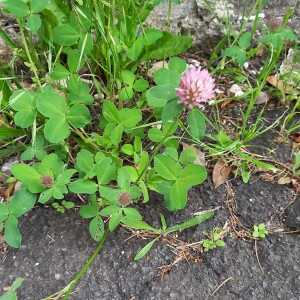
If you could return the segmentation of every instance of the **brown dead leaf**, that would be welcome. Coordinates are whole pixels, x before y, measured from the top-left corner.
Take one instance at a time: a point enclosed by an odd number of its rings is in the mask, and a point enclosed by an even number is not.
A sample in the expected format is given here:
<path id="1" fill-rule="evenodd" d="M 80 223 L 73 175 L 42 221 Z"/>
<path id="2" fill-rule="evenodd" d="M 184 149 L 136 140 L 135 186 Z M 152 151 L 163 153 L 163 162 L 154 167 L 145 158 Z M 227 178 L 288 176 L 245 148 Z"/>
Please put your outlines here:
<path id="1" fill-rule="evenodd" d="M 289 85 L 285 84 L 282 80 L 280 80 L 278 75 L 272 75 L 267 78 L 267 82 L 273 86 L 279 89 L 282 93 L 287 94 L 292 94 L 293 92 L 293 88 Z"/>
<path id="2" fill-rule="evenodd" d="M 278 183 L 278 184 L 282 185 L 286 185 L 291 183 L 292 182 L 292 178 L 288 176 L 286 176 L 279 178 Z"/>
<path id="3" fill-rule="evenodd" d="M 215 165 L 213 170 L 212 179 L 216 189 L 218 187 L 221 185 L 226 182 L 231 172 L 232 168 L 226 164 L 223 160 L 219 160 Z"/>
<path id="4" fill-rule="evenodd" d="M 285 91 L 284 84 L 282 80 L 279 80 L 278 76 L 276 75 L 272 75 L 268 77 L 267 80 L 268 83 L 277 88 L 283 92 Z"/>
<path id="5" fill-rule="evenodd" d="M 188 149 L 192 149 L 194 153 L 195 153 L 197 158 L 196 159 L 194 162 L 194 163 L 199 165 L 201 166 L 205 166 L 206 164 L 205 155 L 206 154 L 195 147 L 191 145 L 189 145 L 185 143 L 181 144 L 183 145 L 183 150 Z"/>

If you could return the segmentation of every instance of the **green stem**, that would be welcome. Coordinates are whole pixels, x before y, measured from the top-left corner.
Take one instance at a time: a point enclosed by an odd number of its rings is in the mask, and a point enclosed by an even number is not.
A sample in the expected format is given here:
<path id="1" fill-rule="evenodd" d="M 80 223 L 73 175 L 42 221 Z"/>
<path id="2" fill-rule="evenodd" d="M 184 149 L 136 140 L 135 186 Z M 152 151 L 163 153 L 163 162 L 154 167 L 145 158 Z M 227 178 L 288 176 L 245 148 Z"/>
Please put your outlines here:
<path id="1" fill-rule="evenodd" d="M 98 255 L 103 248 L 107 236 L 107 232 L 105 232 L 103 237 L 99 243 L 98 243 L 97 247 L 94 252 L 88 259 L 85 263 L 80 271 L 76 274 L 74 278 L 71 282 L 70 286 L 63 299 L 64 300 L 68 300 L 70 295 L 75 288 L 81 280 L 86 274 L 95 260 Z"/>
<path id="2" fill-rule="evenodd" d="M 37 68 L 34 62 L 30 53 L 28 45 L 24 32 L 23 27 L 20 21 L 18 21 L 20 29 L 21 36 L 23 45 L 24 45 L 25 51 L 31 67 L 32 72 L 33 72 L 37 82 L 40 88 L 42 85 L 38 75 Z"/>
<path id="3" fill-rule="evenodd" d="M 97 257 L 103 248 L 105 242 L 107 237 L 107 232 L 105 232 L 103 237 L 99 243 L 98 244 L 95 250 L 92 254 L 85 262 L 81 269 L 74 277 L 67 286 L 58 292 L 47 297 L 42 299 L 43 300 L 60 300 L 58 299 L 68 300 L 71 294 L 74 290 L 81 280 L 86 274 Z"/>

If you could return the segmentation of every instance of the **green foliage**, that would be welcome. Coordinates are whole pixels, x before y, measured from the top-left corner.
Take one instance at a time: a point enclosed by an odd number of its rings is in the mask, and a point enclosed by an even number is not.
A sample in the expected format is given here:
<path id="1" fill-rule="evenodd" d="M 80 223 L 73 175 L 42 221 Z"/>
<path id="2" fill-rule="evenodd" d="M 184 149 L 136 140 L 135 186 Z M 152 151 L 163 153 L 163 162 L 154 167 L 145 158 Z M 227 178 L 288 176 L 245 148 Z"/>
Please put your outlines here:
<path id="1" fill-rule="evenodd" d="M 0 224 L 3 224 L 4 232 L 4 239 L 8 245 L 15 248 L 19 248 L 21 244 L 22 237 L 20 231 L 18 227 L 18 218 L 30 211 L 34 207 L 36 200 L 36 196 L 28 191 L 24 188 L 23 188 L 17 192 L 10 198 L 8 202 L 4 203 L 0 203 Z"/>
<path id="2" fill-rule="evenodd" d="M 210 234 L 209 233 L 209 238 L 202 241 L 202 245 L 205 252 L 218 248 L 222 248 L 225 246 L 225 242 L 223 240 L 223 230 L 220 228 L 214 228 Z"/>
<path id="3" fill-rule="evenodd" d="M 257 239 L 265 239 L 268 234 L 268 231 L 265 225 L 265 224 L 262 223 L 258 225 L 254 225 L 253 228 L 252 236 Z"/>
<path id="4" fill-rule="evenodd" d="M 135 262 L 141 259 L 151 250 L 154 245 L 156 241 L 158 241 L 161 235 L 165 236 L 166 235 L 179 231 L 179 232 L 184 230 L 198 225 L 210 219 L 214 216 L 214 212 L 212 211 L 206 211 L 199 213 L 196 217 L 192 217 L 181 223 L 168 227 L 165 218 L 162 214 L 160 215 L 161 219 L 161 227 L 160 229 L 152 228 L 146 223 L 141 223 L 138 229 L 145 230 L 146 230 L 153 233 L 154 234 L 159 235 L 151 241 L 149 242 L 143 247 L 139 250 L 134 258 Z"/>
<path id="5" fill-rule="evenodd" d="M 16 278 L 12 285 L 9 288 L 1 297 L 0 295 L 0 300 L 17 300 L 17 290 L 22 284 L 24 280 L 24 279 L 19 277 L 17 278 Z"/>
<path id="6" fill-rule="evenodd" d="M 174 56 L 187 50 L 192 44 L 192 38 L 185 36 L 179 36 L 152 28 L 147 28 L 141 25 L 159 1 L 114 1 L 108 5 L 105 1 L 62 1 L 42 0 L 14 1 L 2 0 L 4 9 L 16 18 L 20 28 L 20 39 L 14 53 L 27 68 L 32 80 L 31 88 L 19 84 L 17 74 L 3 74 L 13 78 L 9 85 L 0 85 L 3 104 L 8 111 L 8 124 L 14 123 L 15 127 L 3 125 L 0 129 L 0 139 L 10 140 L 24 135 L 25 148 L 21 156 L 22 162 L 14 165 L 11 170 L 14 179 L 22 183 L 23 200 L 16 192 L 9 204 L 0 206 L 0 222 L 4 224 L 4 235 L 7 242 L 15 248 L 21 245 L 21 235 L 18 228 L 18 218 L 32 208 L 38 198 L 39 203 L 48 204 L 61 214 L 75 206 L 75 202 L 64 200 L 68 193 L 79 194 L 80 199 L 88 197 L 90 201 L 80 207 L 79 213 L 82 218 L 89 219 L 89 233 L 96 242 L 102 240 L 106 230 L 113 231 L 120 225 L 137 229 L 161 232 L 144 222 L 137 206 L 138 202 L 149 203 L 149 191 L 156 191 L 163 195 L 166 207 L 173 212 L 186 207 L 188 191 L 205 180 L 207 176 L 205 168 L 196 163 L 197 158 L 181 150 L 180 140 L 187 132 L 198 141 L 205 136 L 205 118 L 199 110 L 189 112 L 187 121 L 182 117 L 184 109 L 176 95 L 176 90 L 187 65 L 184 60 Z M 154 60 L 168 60 L 166 67 L 156 71 L 153 80 L 142 72 L 142 64 Z M 194 226 L 204 220 L 195 217 L 184 223 L 168 228 L 171 232 Z M 137 255 L 137 260 L 149 251 L 154 241 Z"/>
<path id="7" fill-rule="evenodd" d="M 252 36 L 250 32 L 244 32 L 240 37 L 238 41 L 238 45 L 237 46 L 233 46 L 225 49 L 224 53 L 224 57 L 228 57 L 230 58 L 241 66 L 245 65 L 244 64 L 247 60 L 247 49 L 251 46 L 251 42 Z"/>
<path id="8" fill-rule="evenodd" d="M 32 193 L 40 193 L 39 202 L 44 203 L 48 202 L 51 198 L 58 199 L 63 199 L 64 195 L 68 192 L 67 184 L 69 184 L 72 176 L 77 172 L 73 169 L 66 169 L 64 165 L 63 161 L 60 160 L 56 154 L 51 154 L 44 157 L 40 163 L 37 163 L 32 166 L 25 164 L 17 164 L 12 167 L 12 173 L 17 179 L 21 181 L 28 190 Z"/>
<path id="9" fill-rule="evenodd" d="M 157 85 L 149 89 L 146 93 L 147 102 L 150 107 L 158 108 L 162 108 L 163 121 L 174 120 L 179 115 L 183 108 L 178 104 L 178 99 L 176 95 L 176 88 L 178 87 L 182 73 L 186 70 L 186 63 L 182 60 L 178 58 L 173 58 L 169 60 L 168 68 L 164 68 L 157 70 L 154 74 L 154 80 Z"/>

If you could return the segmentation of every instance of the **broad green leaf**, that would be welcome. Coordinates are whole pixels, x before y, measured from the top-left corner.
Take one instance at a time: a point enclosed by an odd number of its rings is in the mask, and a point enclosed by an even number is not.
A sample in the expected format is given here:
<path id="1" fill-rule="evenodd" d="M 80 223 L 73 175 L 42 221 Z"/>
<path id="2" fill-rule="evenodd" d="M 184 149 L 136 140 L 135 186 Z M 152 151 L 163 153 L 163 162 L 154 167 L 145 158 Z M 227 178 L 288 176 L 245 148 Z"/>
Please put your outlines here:
<path id="1" fill-rule="evenodd" d="M 122 101 L 127 101 L 133 98 L 134 94 L 133 88 L 130 86 L 125 86 L 127 87 L 123 87 L 119 92 L 119 99 Z"/>
<path id="2" fill-rule="evenodd" d="M 162 131 L 157 128 L 151 128 L 148 132 L 148 136 L 149 138 L 152 142 L 159 143 L 163 141 L 164 137 L 164 135 Z"/>
<path id="3" fill-rule="evenodd" d="M 115 165 L 110 158 L 104 157 L 106 158 L 104 158 L 96 163 L 96 172 L 97 178 L 99 185 L 103 185 L 108 184 L 116 177 L 116 167 Z"/>
<path id="4" fill-rule="evenodd" d="M 43 192 L 44 188 L 42 185 L 41 175 L 32 167 L 28 165 L 24 164 L 15 164 L 17 165 L 13 165 L 11 170 L 13 175 L 20 181 L 24 184 L 27 189 L 32 193 L 38 193 Z"/>
<path id="5" fill-rule="evenodd" d="M 35 119 L 36 115 L 36 98 L 34 93 L 30 91 L 20 90 L 14 92 L 11 96 L 9 100 L 9 103 L 12 108 L 18 112 L 15 115 L 14 120 L 16 125 L 22 128 L 26 128 L 32 125 Z"/>
<path id="6" fill-rule="evenodd" d="M 52 118 L 47 121 L 44 128 L 44 134 L 46 139 L 50 142 L 56 144 L 64 141 L 70 134 L 70 129 L 68 124 L 65 119 L 66 118 L 60 117 L 62 118 Z"/>
<path id="7" fill-rule="evenodd" d="M 102 110 L 103 108 L 102 114 L 103 112 L 103 117 L 109 122 L 118 123 L 122 121 L 119 117 L 119 113 L 116 107 L 113 103 L 112 101 L 104 101 Z"/>
<path id="8" fill-rule="evenodd" d="M 90 180 L 78 179 L 78 180 L 73 182 L 68 185 L 71 192 L 81 194 L 95 194 L 98 189 L 98 187 L 96 183 Z"/>
<path id="9" fill-rule="evenodd" d="M 172 99 L 177 98 L 176 94 L 176 90 L 174 86 L 170 85 L 158 85 L 160 86 L 155 86 L 151 88 L 146 92 L 146 96 L 147 100 L 149 106 L 156 108 L 160 108 L 165 106 L 168 101 Z"/>
<path id="10" fill-rule="evenodd" d="M 171 100 L 167 102 L 167 103 L 163 108 L 162 115 L 161 117 L 163 122 L 165 123 L 169 121 L 173 121 L 176 120 L 183 110 L 183 108 L 182 104 L 179 103 L 178 98 L 175 98 Z"/>
<path id="11" fill-rule="evenodd" d="M 17 218 L 23 215 L 29 211 L 34 207 L 36 200 L 36 195 L 33 194 L 27 191 L 27 190 L 23 188 L 21 189 L 15 193 L 9 202 L 9 206 L 10 214 L 12 214 Z"/>
<path id="12" fill-rule="evenodd" d="M 18 277 L 18 279 L 17 277 L 11 286 L 10 289 L 11 291 L 15 291 L 19 288 L 20 288 L 24 280 L 23 278 Z"/>
<path id="13" fill-rule="evenodd" d="M 134 153 L 134 149 L 132 145 L 130 144 L 124 144 L 121 148 L 122 153 L 127 154 L 125 155 L 132 156 Z"/>
<path id="14" fill-rule="evenodd" d="M 90 89 L 88 85 L 85 83 L 81 81 L 80 77 L 76 76 L 72 76 L 68 82 L 68 88 L 69 96 L 68 98 L 71 103 L 78 104 L 84 104 L 88 105 L 93 103 L 93 98 L 90 93 Z"/>
<path id="15" fill-rule="evenodd" d="M 122 213 L 122 209 L 119 207 L 114 205 L 110 205 L 108 206 L 107 206 L 100 211 L 100 215 L 102 216 L 109 217 L 113 214 L 117 213 L 121 211 Z"/>
<path id="16" fill-rule="evenodd" d="M 121 142 L 124 129 L 123 125 L 121 124 L 120 124 L 116 126 L 113 130 L 111 134 L 111 141 L 113 145 L 117 146 Z"/>
<path id="17" fill-rule="evenodd" d="M 27 25 L 29 29 L 31 32 L 36 33 L 40 28 L 42 24 L 42 21 L 40 15 L 36 14 L 31 14 L 33 15 L 30 15 L 27 21 Z"/>
<path id="18" fill-rule="evenodd" d="M 68 24 L 57 25 L 53 30 L 53 41 L 57 44 L 63 46 L 70 46 L 75 45 L 78 41 L 81 35 L 80 34 L 77 29 Z"/>
<path id="19" fill-rule="evenodd" d="M 115 205 L 118 204 L 118 201 L 120 197 L 121 193 L 122 192 L 118 189 L 114 189 L 106 186 L 101 186 L 100 184 L 99 188 L 100 196 L 106 200 L 111 204 Z"/>
<path id="20" fill-rule="evenodd" d="M 136 126 L 142 119 L 142 114 L 140 109 L 136 108 L 125 108 L 119 111 L 119 118 L 124 126 L 124 127 L 129 129 Z"/>
<path id="21" fill-rule="evenodd" d="M 74 104 L 70 109 L 70 110 L 67 115 L 67 119 L 70 124 L 74 127 L 77 128 L 81 128 L 85 126 L 91 122 L 91 118 L 90 113 L 88 109 L 85 105 L 79 104 Z"/>
<path id="22" fill-rule="evenodd" d="M 261 41 L 266 44 L 270 44 L 276 49 L 277 49 L 284 45 L 282 44 L 286 41 L 295 41 L 297 40 L 297 36 L 290 28 L 286 27 L 279 27 L 275 32 L 271 33 L 268 34 L 262 37 Z"/>
<path id="23" fill-rule="evenodd" d="M 164 152 L 165 157 L 166 156 L 169 156 L 171 158 L 175 161 L 178 161 L 178 153 L 176 149 L 177 148 L 171 147 L 167 147 Z"/>
<path id="24" fill-rule="evenodd" d="M 197 154 L 196 149 L 193 148 L 193 146 L 189 146 L 183 150 L 180 155 L 179 161 L 184 165 L 190 164 L 194 163 L 197 158 Z"/>
<path id="25" fill-rule="evenodd" d="M 132 86 L 135 80 L 135 74 L 132 72 L 128 70 L 123 70 L 121 73 L 121 78 L 122 82 L 128 85 L 128 86 Z"/>
<path id="26" fill-rule="evenodd" d="M 251 32 L 247 32 L 243 33 L 239 39 L 239 47 L 245 50 L 249 48 L 251 45 L 251 40 L 252 36 Z"/>
<path id="27" fill-rule="evenodd" d="M 48 189 L 44 191 L 40 194 L 38 201 L 39 203 L 44 204 L 48 202 L 52 197 L 53 199 L 53 189 Z"/>
<path id="28" fill-rule="evenodd" d="M 94 240 L 98 242 L 103 238 L 104 234 L 104 223 L 101 217 L 99 216 L 97 216 L 93 218 L 89 224 L 89 231 L 91 235 L 91 236 Z"/>
<path id="29" fill-rule="evenodd" d="M 82 206 L 81 205 L 79 213 L 82 218 L 87 219 L 92 218 L 98 215 L 98 208 L 96 204 L 90 204 Z"/>
<path id="30" fill-rule="evenodd" d="M 41 175 L 46 176 L 52 176 L 54 175 L 56 177 L 64 172 L 64 162 L 59 158 L 57 154 L 53 153 L 51 153 L 43 158 L 41 162 L 35 165 L 35 168 Z"/>
<path id="31" fill-rule="evenodd" d="M 146 46 L 150 46 L 156 43 L 159 39 L 163 37 L 163 33 L 160 30 L 152 28 L 148 28 L 144 33 L 143 37 L 143 41 Z"/>
<path id="32" fill-rule="evenodd" d="M 67 55 L 67 61 L 68 67 L 71 73 L 77 73 L 78 70 L 82 67 L 84 63 L 84 59 L 81 56 L 81 52 L 77 49 L 69 49 L 66 51 Z"/>
<path id="33" fill-rule="evenodd" d="M 122 208 L 123 212 L 128 219 L 135 220 L 141 220 L 139 221 L 143 220 L 143 217 L 142 216 L 137 209 L 130 207 L 126 207 L 128 208 Z"/>
<path id="34" fill-rule="evenodd" d="M 150 251 L 154 244 L 157 240 L 159 238 L 155 238 L 155 239 L 148 243 L 141 249 L 139 250 L 134 258 L 135 261 L 137 261 L 141 259 Z"/>
<path id="35" fill-rule="evenodd" d="M 226 48 L 224 52 L 224 56 L 227 57 L 229 57 L 234 60 L 233 61 L 237 63 L 241 66 L 245 65 L 244 64 L 247 60 L 246 52 L 242 49 L 238 47 L 235 46 L 235 47 Z"/>
<path id="36" fill-rule="evenodd" d="M 75 164 L 76 169 L 83 173 L 88 174 L 91 172 L 94 167 L 94 155 L 89 151 L 85 149 L 83 149 L 77 154 L 76 161 L 76 166 Z M 91 178 L 92 177 L 95 175 L 91 174 Z"/>
<path id="37" fill-rule="evenodd" d="M 140 38 L 137 38 L 128 50 L 127 53 L 129 59 L 133 61 L 137 61 L 141 56 L 143 52 L 145 44 L 144 46 L 144 44 L 143 37 L 138 37 Z"/>
<path id="38" fill-rule="evenodd" d="M 117 227 L 120 223 L 121 222 L 122 214 L 121 210 L 117 211 L 119 212 L 113 213 L 110 217 L 109 224 L 109 228 L 110 232 L 113 232 Z"/>
<path id="39" fill-rule="evenodd" d="M 57 93 L 52 87 L 47 86 L 43 88 L 37 97 L 37 105 L 38 111 L 46 117 L 49 118 L 60 119 L 60 118 L 64 120 L 67 109 L 67 106 L 65 98 Z"/>
<path id="40" fill-rule="evenodd" d="M 56 186 L 59 186 L 68 184 L 71 180 L 72 176 L 77 172 L 75 169 L 65 169 L 67 170 L 63 170 L 63 172 L 57 176 L 57 177 L 55 181 Z"/>
<path id="41" fill-rule="evenodd" d="M 8 205 L 5 203 L 0 203 L 0 223 L 1 223 L 8 217 L 9 213 Z"/>
<path id="42" fill-rule="evenodd" d="M 176 180 L 180 173 L 181 169 L 178 163 L 173 159 L 172 158 L 165 155 L 156 155 L 154 159 L 154 168 L 158 175 L 162 177 L 167 180 Z"/>
<path id="43" fill-rule="evenodd" d="M 186 70 L 187 66 L 187 64 L 185 60 L 178 57 L 171 57 L 168 63 L 168 69 L 175 71 L 180 74 L 184 72 Z"/>
<path id="44" fill-rule="evenodd" d="M 19 18 L 25 17 L 26 16 L 30 13 L 28 5 L 22 1 L 18 0 L 6 0 L 2 1 L 4 4 L 5 9 L 12 14 Z"/>
<path id="45" fill-rule="evenodd" d="M 69 70 L 68 70 L 62 65 L 58 63 L 57 63 L 54 68 L 51 74 L 51 78 L 54 80 L 59 80 L 66 79 L 70 74 Z"/>
<path id="46" fill-rule="evenodd" d="M 157 85 L 163 85 L 172 86 L 175 90 L 178 86 L 180 81 L 181 74 L 174 70 L 163 68 L 160 69 L 154 73 L 154 80 Z"/>
<path id="47" fill-rule="evenodd" d="M 17 293 L 13 291 L 9 291 L 11 290 L 8 291 L 4 293 L 6 294 L 3 294 L 1 297 L 0 295 L 0 300 L 17 300 Z"/>
<path id="48" fill-rule="evenodd" d="M 170 211 L 174 211 L 179 210 L 185 208 L 187 201 L 187 194 L 188 190 L 183 182 L 179 180 L 178 180 L 171 186 L 170 193 L 167 198 L 166 205 L 166 206 Z"/>
<path id="49" fill-rule="evenodd" d="M 135 91 L 139 92 L 143 92 L 147 90 L 149 86 L 149 82 L 147 80 L 143 79 L 139 79 L 135 81 L 133 87 Z"/>
<path id="50" fill-rule="evenodd" d="M 8 245 L 14 248 L 18 248 L 22 245 L 21 244 L 22 237 L 18 227 L 18 222 L 17 218 L 13 215 L 10 215 L 6 221 L 5 220 L 4 239 Z"/>
<path id="51" fill-rule="evenodd" d="M 50 3 L 50 0 L 33 0 L 29 1 L 31 2 L 31 11 L 34 13 L 38 13 L 42 11 L 47 8 L 47 7 Z"/>
<path id="52" fill-rule="evenodd" d="M 38 135 L 36 138 L 36 141 L 34 145 L 30 144 L 26 147 L 26 149 L 21 155 L 21 160 L 25 160 L 24 161 L 28 160 L 32 160 L 35 158 L 39 159 L 37 160 L 42 160 L 47 154 L 48 153 L 44 150 L 45 148 L 45 141 L 43 136 L 42 135 Z"/>
<path id="53" fill-rule="evenodd" d="M 162 38 L 158 40 L 158 44 L 155 44 L 147 48 L 143 57 L 144 60 L 154 59 L 161 60 L 159 59 L 164 59 L 168 57 L 175 56 L 184 52 L 189 49 L 192 45 L 192 38 L 187 36 L 178 36 L 170 33 L 164 32 Z"/>
<path id="54" fill-rule="evenodd" d="M 142 192 L 143 196 L 143 203 L 145 203 L 149 202 L 149 194 L 147 186 L 144 181 L 139 181 L 138 184 Z"/>
<path id="55" fill-rule="evenodd" d="M 195 108 L 193 110 L 189 112 L 187 120 L 189 126 L 189 130 L 191 134 L 192 137 L 198 140 L 200 140 L 205 136 L 206 128 L 205 118 L 203 114 L 199 109 Z"/>
<path id="56" fill-rule="evenodd" d="M 131 166 L 125 166 L 118 169 L 118 179 L 117 177 L 118 186 L 121 188 L 128 189 L 131 182 L 135 182 L 138 178 L 138 174 L 136 170 L 136 169 Z"/>
<path id="57" fill-rule="evenodd" d="M 207 172 L 204 166 L 196 165 L 192 164 L 187 166 L 180 172 L 178 180 L 179 181 L 188 189 L 196 185 L 198 185 L 202 183 L 206 180 L 207 176 Z"/>

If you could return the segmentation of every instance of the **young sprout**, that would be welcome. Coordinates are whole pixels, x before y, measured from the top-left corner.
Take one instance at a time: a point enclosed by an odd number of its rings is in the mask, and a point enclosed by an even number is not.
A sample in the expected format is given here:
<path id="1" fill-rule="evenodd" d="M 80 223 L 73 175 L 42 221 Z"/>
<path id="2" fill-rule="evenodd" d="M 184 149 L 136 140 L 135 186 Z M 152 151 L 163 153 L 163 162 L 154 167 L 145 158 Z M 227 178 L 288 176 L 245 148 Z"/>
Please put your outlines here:
<path id="1" fill-rule="evenodd" d="M 223 240 L 223 235 L 224 233 L 222 229 L 217 227 L 218 228 L 213 229 L 211 233 L 209 234 L 209 238 L 202 241 L 202 245 L 204 249 L 205 252 L 218 248 L 222 248 L 225 246 L 225 242 Z"/>
<path id="2" fill-rule="evenodd" d="M 262 223 L 258 225 L 254 225 L 253 230 L 252 236 L 257 239 L 264 239 L 268 234 L 268 232 L 264 223 Z"/>

